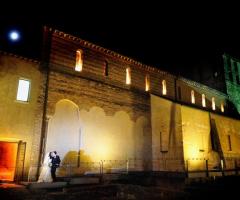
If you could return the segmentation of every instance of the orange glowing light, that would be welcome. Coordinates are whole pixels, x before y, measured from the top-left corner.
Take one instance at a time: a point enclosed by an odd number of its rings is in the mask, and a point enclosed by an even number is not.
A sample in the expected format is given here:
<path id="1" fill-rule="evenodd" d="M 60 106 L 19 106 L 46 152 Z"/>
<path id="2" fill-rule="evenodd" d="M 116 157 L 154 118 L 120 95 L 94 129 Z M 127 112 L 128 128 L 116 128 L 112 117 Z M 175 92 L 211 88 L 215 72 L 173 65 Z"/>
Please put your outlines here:
<path id="1" fill-rule="evenodd" d="M 148 73 L 145 77 L 145 91 L 149 91 L 150 89 L 150 77 Z"/>
<path id="2" fill-rule="evenodd" d="M 18 145 L 17 143 L 9 142 L 0 142 L 0 180 L 4 180 L 13 181 L 14 179 L 14 175 L 16 164 L 17 151 Z"/>
<path id="3" fill-rule="evenodd" d="M 81 72 L 82 70 L 83 61 L 82 58 L 82 51 L 81 50 L 77 50 L 76 53 L 76 60 L 75 71 Z"/>
<path id="4" fill-rule="evenodd" d="M 131 84 L 131 70 L 129 66 L 127 69 L 126 67 L 126 84 L 129 85 Z"/>
<path id="5" fill-rule="evenodd" d="M 166 81 L 164 79 L 162 82 L 162 94 L 165 95 L 167 94 Z"/>

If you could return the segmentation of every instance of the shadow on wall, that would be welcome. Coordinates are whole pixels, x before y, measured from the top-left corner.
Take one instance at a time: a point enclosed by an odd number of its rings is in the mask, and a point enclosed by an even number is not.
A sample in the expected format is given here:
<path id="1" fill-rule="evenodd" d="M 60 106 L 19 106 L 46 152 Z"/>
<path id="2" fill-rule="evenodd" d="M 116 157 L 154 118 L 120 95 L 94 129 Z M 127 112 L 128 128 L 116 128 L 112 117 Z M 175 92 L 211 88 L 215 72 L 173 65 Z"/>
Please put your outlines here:
<path id="1" fill-rule="evenodd" d="M 208 161 L 208 169 L 210 170 L 215 169 L 219 169 L 219 170 L 221 169 L 220 162 L 220 158 L 219 153 L 213 150 L 210 150 L 208 153 L 207 157 Z"/>
<path id="2" fill-rule="evenodd" d="M 58 170 L 58 176 L 74 176 L 86 174 L 88 172 L 96 172 L 96 165 L 99 166 L 99 163 L 96 163 L 92 162 L 91 157 L 84 152 L 84 150 L 79 150 L 81 151 L 69 151 L 62 160 L 61 165 L 61 166 Z M 98 174 L 99 170 L 97 167 L 97 172 Z"/>
<path id="3" fill-rule="evenodd" d="M 152 163 L 151 150 L 151 136 L 149 128 L 148 120 L 144 117 L 139 117 L 136 122 L 135 124 L 134 131 L 135 132 L 134 135 L 134 155 L 135 159 L 134 162 L 132 162 L 130 161 L 130 167 L 130 168 L 134 168 L 136 170 L 150 171 Z M 131 166 L 131 165 L 135 165 L 133 166 Z"/>
<path id="4" fill-rule="evenodd" d="M 89 158 L 90 162 L 95 163 L 91 165 L 99 165 L 100 160 L 104 160 L 110 163 L 114 163 L 113 161 L 117 160 L 120 162 L 124 162 L 127 160 L 131 160 L 131 168 L 137 168 L 140 170 L 150 168 L 150 162 L 143 163 L 143 160 L 151 155 L 149 148 L 151 149 L 151 136 L 149 126 L 149 122 L 147 118 L 141 115 L 136 121 L 131 120 L 128 113 L 124 111 L 117 111 L 114 115 L 108 116 L 102 108 L 94 106 L 88 111 L 79 109 L 78 105 L 68 100 L 64 99 L 57 102 L 56 109 L 54 114 L 49 122 L 46 145 L 47 152 L 56 150 L 60 156 L 64 160 L 62 164 L 67 163 L 69 171 L 73 171 L 72 167 L 77 167 L 78 149 L 84 150 L 84 154 Z M 80 155 L 80 162 L 82 162 Z"/>
<path id="5" fill-rule="evenodd" d="M 234 102 L 235 98 L 233 101 L 227 100 L 226 103 L 227 107 L 226 111 L 231 115 L 234 117 L 238 118 L 239 120 L 239 114 L 240 110 L 239 113 L 237 109 L 238 103 L 239 102 Z"/>
<path id="6" fill-rule="evenodd" d="M 171 104 L 170 110 L 170 114 L 169 129 L 169 134 L 168 145 L 168 149 L 169 151 L 173 150 L 174 155 L 177 155 L 177 151 L 180 151 L 174 147 L 178 146 L 177 145 L 177 143 L 176 139 L 177 141 L 176 135 L 177 131 L 176 128 L 176 124 L 177 118 L 176 120 L 177 112 L 176 104 Z"/>

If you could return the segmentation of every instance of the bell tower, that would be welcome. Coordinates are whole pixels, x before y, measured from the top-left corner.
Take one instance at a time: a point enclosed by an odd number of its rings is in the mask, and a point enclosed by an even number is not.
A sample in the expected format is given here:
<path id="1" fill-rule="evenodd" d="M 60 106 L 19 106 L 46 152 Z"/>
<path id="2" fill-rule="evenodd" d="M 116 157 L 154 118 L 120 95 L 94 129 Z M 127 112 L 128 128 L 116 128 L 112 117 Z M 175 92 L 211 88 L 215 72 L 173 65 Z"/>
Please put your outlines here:
<path id="1" fill-rule="evenodd" d="M 238 112 L 239 114 L 240 112 L 240 60 L 238 60 L 226 54 L 223 55 L 224 67 L 225 80 L 227 92 L 229 99 L 234 105 Z"/>

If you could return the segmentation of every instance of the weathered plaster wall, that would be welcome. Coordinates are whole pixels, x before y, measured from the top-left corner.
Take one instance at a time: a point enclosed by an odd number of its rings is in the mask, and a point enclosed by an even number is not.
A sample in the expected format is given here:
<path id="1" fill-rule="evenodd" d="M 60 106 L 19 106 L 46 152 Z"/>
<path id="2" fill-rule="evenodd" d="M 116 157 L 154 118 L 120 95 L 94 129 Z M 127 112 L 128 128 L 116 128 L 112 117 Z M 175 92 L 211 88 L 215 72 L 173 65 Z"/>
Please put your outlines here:
<path id="1" fill-rule="evenodd" d="M 145 93 L 138 93 L 127 89 L 123 89 L 85 79 L 79 77 L 51 71 L 49 81 L 48 105 L 47 114 L 49 118 L 46 147 L 46 152 L 54 150 L 58 151 L 64 163 L 71 163 L 76 161 L 76 159 L 69 159 L 68 155 L 74 151 L 77 153 L 79 150 L 83 151 L 91 161 L 110 160 L 124 160 L 129 159 L 129 168 L 135 170 L 150 170 L 151 166 L 151 136 L 150 113 L 149 94 Z"/>
<path id="2" fill-rule="evenodd" d="M 183 171 L 184 169 L 183 153 L 182 134 L 181 106 L 173 102 L 151 94 L 151 112 L 152 134 L 152 141 L 153 163 L 153 170 L 158 171 Z"/>
<path id="3" fill-rule="evenodd" d="M 0 106 L 0 141 L 12 141 L 17 142 L 21 140 L 26 143 L 25 168 L 24 175 L 27 176 L 30 165 L 37 165 L 38 161 L 39 149 L 39 145 L 41 130 L 42 111 L 43 109 L 42 105 L 43 101 L 42 95 L 43 89 L 44 78 L 42 74 L 38 69 L 39 63 L 30 61 L 26 59 L 20 58 L 10 55 L 5 54 L 0 54 L 0 99 L 1 97 Z M 22 102 L 16 101 L 16 98 L 19 78 L 29 79 L 31 83 L 30 94 L 29 102 Z"/>
<path id="4" fill-rule="evenodd" d="M 214 114 L 211 114 L 211 119 L 215 120 L 216 127 L 219 137 L 226 166 L 226 168 L 231 169 L 235 168 L 235 161 L 238 161 L 238 166 L 240 166 L 239 160 L 240 158 L 240 131 L 239 133 L 240 127 L 240 121 L 230 118 L 227 117 Z M 231 148 L 230 150 L 228 138 L 230 135 Z"/>
<path id="5" fill-rule="evenodd" d="M 205 169 L 206 160 L 209 158 L 209 154 L 211 151 L 210 128 L 210 122 L 209 113 L 205 111 L 203 111 L 185 106 L 182 106 L 181 112 L 182 116 L 182 128 L 183 134 L 184 154 L 184 158 L 188 164 L 188 169 L 191 170 L 201 170 Z"/>
<path id="6" fill-rule="evenodd" d="M 227 169 L 233 169 L 235 166 L 235 161 L 240 158 L 240 152 L 239 148 L 240 144 L 240 134 L 239 136 L 240 121 L 220 115 L 211 113 L 188 107 L 182 105 L 183 138 L 184 148 L 184 156 L 185 160 L 188 160 L 188 169 L 191 170 L 206 169 L 206 160 L 208 160 L 208 168 L 211 169 L 215 167 L 219 167 L 221 158 L 224 160 L 224 164 Z M 217 135 L 217 139 L 215 135 L 215 142 L 219 143 L 219 148 L 212 150 L 211 132 L 215 132 Z M 228 136 L 230 136 L 230 138 L 231 151 L 229 145 Z"/>

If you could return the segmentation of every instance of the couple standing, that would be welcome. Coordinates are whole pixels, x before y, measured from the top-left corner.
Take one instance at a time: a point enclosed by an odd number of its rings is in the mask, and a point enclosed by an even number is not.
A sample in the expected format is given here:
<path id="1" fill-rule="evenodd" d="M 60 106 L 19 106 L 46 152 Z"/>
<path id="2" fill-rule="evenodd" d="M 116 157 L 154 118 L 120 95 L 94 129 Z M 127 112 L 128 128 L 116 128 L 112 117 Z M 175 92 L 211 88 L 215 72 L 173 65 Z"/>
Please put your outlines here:
<path id="1" fill-rule="evenodd" d="M 43 165 L 41 171 L 38 181 L 39 182 L 55 182 L 56 180 L 56 169 L 60 166 L 60 162 L 61 162 L 60 158 L 56 151 L 52 151 L 54 152 L 47 153 L 44 159 Z"/>

